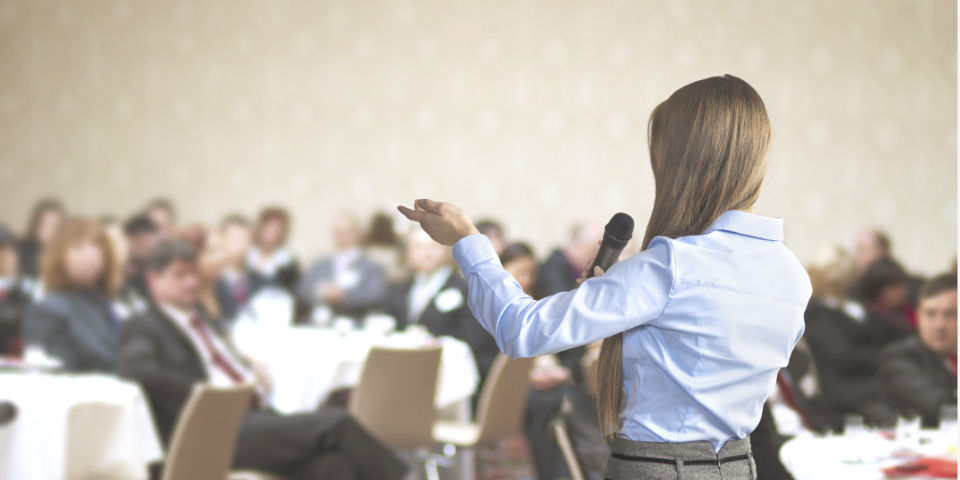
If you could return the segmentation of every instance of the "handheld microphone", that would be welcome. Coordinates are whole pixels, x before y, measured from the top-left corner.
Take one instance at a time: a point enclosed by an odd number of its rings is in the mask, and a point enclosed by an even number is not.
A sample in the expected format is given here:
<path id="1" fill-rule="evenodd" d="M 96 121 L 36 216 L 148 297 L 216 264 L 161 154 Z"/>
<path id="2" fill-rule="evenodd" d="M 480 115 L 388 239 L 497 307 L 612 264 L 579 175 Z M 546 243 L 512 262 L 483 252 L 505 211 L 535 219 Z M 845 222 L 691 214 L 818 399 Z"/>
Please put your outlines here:
<path id="1" fill-rule="evenodd" d="M 620 254 L 632 237 L 634 226 L 634 221 L 631 216 L 625 213 L 619 212 L 614 215 L 606 225 L 602 241 L 593 264 L 587 273 L 587 278 L 592 278 L 594 275 L 594 267 L 599 266 L 604 272 L 619 259 Z"/>

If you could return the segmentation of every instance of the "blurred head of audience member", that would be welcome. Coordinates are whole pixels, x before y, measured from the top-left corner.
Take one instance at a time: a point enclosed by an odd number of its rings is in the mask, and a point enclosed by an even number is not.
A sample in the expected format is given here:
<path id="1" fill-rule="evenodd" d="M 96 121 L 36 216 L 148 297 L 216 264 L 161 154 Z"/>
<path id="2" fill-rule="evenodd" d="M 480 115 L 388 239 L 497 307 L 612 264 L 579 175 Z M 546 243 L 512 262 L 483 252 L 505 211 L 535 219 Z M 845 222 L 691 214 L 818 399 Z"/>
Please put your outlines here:
<path id="1" fill-rule="evenodd" d="M 895 261 L 889 258 L 880 258 L 869 265 L 860 279 L 860 293 L 862 301 L 870 309 L 883 312 L 894 313 L 901 313 L 908 305 L 908 276 L 904 269 Z"/>
<path id="2" fill-rule="evenodd" d="M 238 274 L 244 270 L 246 256 L 250 249 L 252 244 L 252 234 L 250 222 L 244 217 L 238 214 L 230 214 L 221 221 L 220 228 L 220 236 L 222 240 L 222 245 L 226 263 L 226 270 Z"/>
<path id="3" fill-rule="evenodd" d="M 34 206 L 29 217 L 28 223 L 19 248 L 20 264 L 21 273 L 25 276 L 36 278 L 39 274 L 39 263 L 43 248 L 52 237 L 65 218 L 65 208 L 59 200 L 51 198 L 45 198 L 38 201 Z"/>
<path id="4" fill-rule="evenodd" d="M 176 210 L 172 202 L 168 199 L 160 197 L 152 200 L 144 208 L 143 212 L 156 226 L 161 234 L 165 236 L 173 235 L 176 229 Z"/>
<path id="5" fill-rule="evenodd" d="M 199 300 L 201 280 L 201 275 L 198 263 L 198 252 L 189 242 L 176 238 L 164 238 L 156 243 L 149 253 L 146 260 L 147 274 L 147 280 L 152 299 L 157 305 L 171 307 L 183 312 L 193 312 Z"/>
<path id="6" fill-rule="evenodd" d="M 807 269 L 813 289 L 811 298 L 832 307 L 838 306 L 845 298 L 855 279 L 854 263 L 847 251 L 837 245 L 826 249 L 822 249 L 815 254 L 813 260 Z"/>
<path id="7" fill-rule="evenodd" d="M 592 262 L 598 251 L 600 242 L 603 236 L 603 227 L 597 223 L 591 222 L 575 225 L 571 231 L 570 240 L 563 250 L 564 254 L 578 275 L 582 271 L 589 267 L 589 263 Z"/>
<path id="8" fill-rule="evenodd" d="M 132 216 L 124 225 L 124 233 L 126 237 L 128 249 L 128 257 L 126 261 L 125 281 L 128 288 L 132 289 L 138 295 L 148 299 L 148 294 L 144 278 L 143 265 L 146 256 L 161 234 L 158 228 L 151 219 L 144 214 Z"/>
<path id="9" fill-rule="evenodd" d="M 869 228 L 859 233 L 856 239 L 855 260 L 856 274 L 863 275 L 872 263 L 880 259 L 889 258 L 891 253 L 891 244 L 888 235 L 879 229 L 873 228 Z"/>
<path id="10" fill-rule="evenodd" d="M 927 348 L 941 356 L 946 357 L 957 356 L 957 279 L 956 274 L 948 273 L 937 276 L 926 282 L 920 290 L 918 299 L 917 326 L 918 335 L 923 343 Z"/>
<path id="11" fill-rule="evenodd" d="M 507 246 L 507 242 L 504 228 L 500 223 L 492 219 L 482 219 L 475 223 L 475 225 L 479 232 L 487 236 L 492 244 L 497 254 L 502 255 L 504 250 Z"/>
<path id="12" fill-rule="evenodd" d="M 504 269 L 516 279 L 525 293 L 532 296 L 536 283 L 537 269 L 538 265 L 533 251 L 530 246 L 522 242 L 515 242 L 505 246 L 505 247 L 500 255 L 500 259 Z"/>
<path id="13" fill-rule="evenodd" d="M 121 285 L 121 279 L 116 264 L 117 260 L 109 237 L 99 223 L 91 219 L 79 217 L 66 220 L 47 244 L 42 261 L 42 278 L 46 293 L 75 290 L 95 292 L 111 298 Z"/>
<path id="14" fill-rule="evenodd" d="M 286 243 L 290 228 L 290 217 L 288 213 L 285 209 L 278 207 L 266 207 L 259 214 L 254 232 L 254 246 L 262 253 L 267 254 L 275 252 L 281 249 Z"/>
<path id="15" fill-rule="evenodd" d="M 356 217 L 352 213 L 346 212 L 342 212 L 334 218 L 333 229 L 333 234 L 336 251 L 345 252 L 358 248 L 363 240 L 363 232 Z"/>
<path id="16" fill-rule="evenodd" d="M 401 243 L 394 227 L 393 219 L 387 214 L 379 210 L 372 216 L 363 242 L 366 247 L 382 247 L 395 248 Z"/>
<path id="17" fill-rule="evenodd" d="M 253 247 L 248 254 L 247 263 L 251 271 L 255 290 L 264 285 L 273 285 L 292 292 L 296 287 L 299 277 L 299 266 L 293 254 L 286 248 L 291 222 L 289 213 L 283 208 L 272 206 L 263 209 L 259 214 L 253 234 Z"/>
<path id="18" fill-rule="evenodd" d="M 402 242 L 396 230 L 393 217 L 382 211 L 377 211 L 371 218 L 364 240 L 363 245 L 370 260 L 380 266 L 387 284 L 394 285 L 403 283 L 409 279 L 410 273 L 403 261 Z"/>
<path id="19" fill-rule="evenodd" d="M 126 237 L 129 254 L 129 260 L 134 263 L 142 262 L 154 244 L 162 234 L 159 228 L 148 216 L 141 214 L 132 217 L 124 223 L 123 230 Z"/>
<path id="20" fill-rule="evenodd" d="M 432 240 L 421 228 L 412 228 L 408 234 L 406 239 L 405 256 L 406 263 L 414 273 L 421 275 L 429 275 L 435 273 L 442 267 L 449 266 L 452 261 L 451 249 Z"/>

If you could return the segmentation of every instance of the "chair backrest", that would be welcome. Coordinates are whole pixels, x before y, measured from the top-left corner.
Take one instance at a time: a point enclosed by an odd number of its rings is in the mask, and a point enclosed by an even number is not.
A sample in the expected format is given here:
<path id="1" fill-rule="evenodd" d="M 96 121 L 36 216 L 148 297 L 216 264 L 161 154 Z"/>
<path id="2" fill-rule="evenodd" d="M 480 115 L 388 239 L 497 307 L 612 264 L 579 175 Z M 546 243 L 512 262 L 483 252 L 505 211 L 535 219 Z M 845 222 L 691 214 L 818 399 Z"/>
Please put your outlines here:
<path id="1" fill-rule="evenodd" d="M 477 422 L 480 430 L 478 442 L 503 438 L 521 431 L 522 422 L 529 390 L 529 374 L 534 362 L 534 358 L 523 358 L 511 359 L 500 352 L 491 366 L 478 402 L 477 413 Z"/>
<path id="2" fill-rule="evenodd" d="M 245 385 L 230 387 L 214 387 L 206 385 L 196 385 L 178 418 L 173 434 L 164 467 L 163 480 L 192 479 L 223 479 L 227 478 L 233 458 L 238 433 L 245 413 L 250 407 L 255 388 L 251 385 Z"/>
<path id="3" fill-rule="evenodd" d="M 383 443 L 392 448 L 414 448 L 432 445 L 432 429 L 436 413 L 435 400 L 441 353 L 441 346 L 422 349 L 400 349 L 377 347 L 371 349 L 365 361 L 359 382 L 350 395 L 348 410 L 361 424 Z"/>

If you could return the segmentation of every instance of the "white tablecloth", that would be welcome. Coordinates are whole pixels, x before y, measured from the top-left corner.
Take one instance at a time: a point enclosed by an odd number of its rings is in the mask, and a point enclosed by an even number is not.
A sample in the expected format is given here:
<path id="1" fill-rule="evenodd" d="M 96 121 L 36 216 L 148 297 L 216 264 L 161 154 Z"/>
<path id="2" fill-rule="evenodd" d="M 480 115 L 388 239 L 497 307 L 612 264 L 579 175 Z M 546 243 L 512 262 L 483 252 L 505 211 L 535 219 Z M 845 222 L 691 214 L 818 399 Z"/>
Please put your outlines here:
<path id="1" fill-rule="evenodd" d="M 18 412 L 14 422 L 0 428 L 0 479 L 23 480 L 96 479 L 141 479 L 147 477 L 146 464 L 162 459 L 163 453 L 144 394 L 138 386 L 109 376 L 93 375 L 55 375 L 35 373 L 5 373 L 0 373 L 0 400 L 10 400 L 16 405 Z"/>
<path id="2" fill-rule="evenodd" d="M 840 435 L 818 436 L 805 432 L 788 441 L 781 447 L 780 457 L 783 464 L 796 480 L 817 480 L 832 479 L 855 480 L 884 480 L 883 469 L 905 463 L 920 456 L 951 458 L 956 461 L 957 449 L 957 439 L 954 432 L 953 438 L 944 432 L 925 430 L 920 432 L 919 438 L 924 438 L 925 443 L 897 441 L 884 438 L 878 431 L 868 430 L 852 435 Z"/>
<path id="3" fill-rule="evenodd" d="M 423 338 L 416 334 L 406 333 L 394 333 L 390 335 L 366 331 L 338 331 L 313 327 L 287 327 L 248 325 L 239 324 L 233 331 L 234 342 L 240 350 L 263 364 L 271 377 L 274 387 L 269 401 L 279 412 L 290 413 L 314 409 L 335 389 L 354 385 L 358 382 L 364 360 L 372 346 L 406 347 L 413 348 L 422 344 Z M 472 352 L 467 344 L 457 339 L 441 336 L 442 350 L 441 367 L 436 402 L 437 407 L 446 407 L 469 398 L 476 390 L 479 383 L 479 376 Z"/>

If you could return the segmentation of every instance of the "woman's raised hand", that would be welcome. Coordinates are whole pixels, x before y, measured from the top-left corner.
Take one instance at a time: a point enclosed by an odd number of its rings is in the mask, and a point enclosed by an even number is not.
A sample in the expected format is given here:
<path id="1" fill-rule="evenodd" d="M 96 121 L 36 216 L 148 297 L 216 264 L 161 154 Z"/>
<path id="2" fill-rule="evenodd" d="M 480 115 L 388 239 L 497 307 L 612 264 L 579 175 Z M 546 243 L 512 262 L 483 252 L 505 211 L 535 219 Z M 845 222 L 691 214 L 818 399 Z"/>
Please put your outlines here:
<path id="1" fill-rule="evenodd" d="M 398 210 L 408 219 L 418 222 L 426 233 L 435 241 L 441 244 L 451 246 L 462 238 L 479 232 L 465 212 L 452 204 L 424 199 L 415 200 L 414 210 L 403 206 L 398 206 Z"/>

